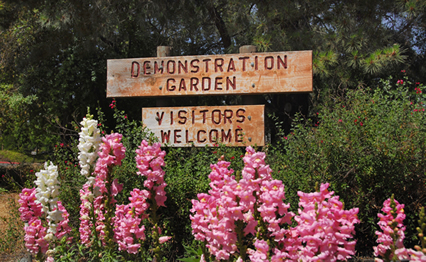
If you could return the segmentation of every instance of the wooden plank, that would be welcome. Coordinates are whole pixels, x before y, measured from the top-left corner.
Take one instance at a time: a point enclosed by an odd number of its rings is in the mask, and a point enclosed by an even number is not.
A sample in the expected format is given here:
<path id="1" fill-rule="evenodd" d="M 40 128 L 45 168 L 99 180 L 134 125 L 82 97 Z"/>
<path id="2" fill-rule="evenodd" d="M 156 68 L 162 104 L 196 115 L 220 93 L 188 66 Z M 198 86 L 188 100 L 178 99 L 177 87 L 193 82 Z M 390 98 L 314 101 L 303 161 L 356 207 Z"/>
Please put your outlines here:
<path id="1" fill-rule="evenodd" d="M 207 145 L 212 146 L 219 143 L 229 146 L 244 146 L 251 145 L 264 146 L 264 105 L 254 105 L 250 106 L 215 106 L 193 107 L 175 107 L 153 108 L 142 108 L 142 120 L 144 125 L 156 135 L 163 146 L 166 144 L 176 147 L 186 147 L 190 146 L 203 147 Z"/>
<path id="2" fill-rule="evenodd" d="M 292 52 L 249 53 L 201 56 L 161 57 L 149 58 L 121 59 L 107 60 L 107 97 L 158 96 L 203 95 L 259 94 L 264 93 L 271 93 L 312 92 L 312 51 L 298 51 Z"/>

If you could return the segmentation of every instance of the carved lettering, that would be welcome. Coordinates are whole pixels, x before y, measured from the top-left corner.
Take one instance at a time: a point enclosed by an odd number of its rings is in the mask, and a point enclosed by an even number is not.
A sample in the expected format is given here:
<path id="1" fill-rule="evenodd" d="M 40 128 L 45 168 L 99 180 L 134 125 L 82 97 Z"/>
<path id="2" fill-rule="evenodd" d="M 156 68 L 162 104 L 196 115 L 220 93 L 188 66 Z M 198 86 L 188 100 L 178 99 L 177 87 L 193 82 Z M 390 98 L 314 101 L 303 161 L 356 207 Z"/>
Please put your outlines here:
<path id="1" fill-rule="evenodd" d="M 186 85 L 184 80 L 182 77 L 179 87 L 179 91 L 183 91 L 182 90 L 186 91 Z"/>
<path id="2" fill-rule="evenodd" d="M 236 71 L 234 62 L 233 58 L 230 58 L 230 60 L 228 66 L 227 72 L 230 72 L 231 70 L 235 72 Z"/>
<path id="3" fill-rule="evenodd" d="M 270 70 L 272 70 L 274 66 L 274 58 L 272 56 L 269 56 L 265 57 L 264 61 L 264 65 L 265 69 Z M 270 64 L 268 67 L 268 61 L 269 59 L 269 64 Z"/>
<path id="4" fill-rule="evenodd" d="M 161 112 L 161 116 L 160 117 L 159 112 L 156 113 L 158 121 L 158 125 L 161 125 L 164 115 L 164 112 Z"/>
<path id="5" fill-rule="evenodd" d="M 222 68 L 224 61 L 224 59 L 222 58 L 216 58 L 214 62 L 215 66 L 215 72 L 218 72 L 218 69 L 220 69 L 220 72 L 223 72 L 223 68 Z"/>
<path id="6" fill-rule="evenodd" d="M 140 70 L 140 64 L 138 62 L 134 61 L 132 62 L 131 71 L 131 77 L 134 78 L 139 76 Z M 136 65 L 136 70 L 135 68 Z"/>
<path id="7" fill-rule="evenodd" d="M 210 60 L 211 62 L 211 59 L 209 58 L 207 59 L 203 59 L 203 62 L 205 62 L 205 72 L 208 73 L 209 68 L 208 65 Z"/>
<path id="8" fill-rule="evenodd" d="M 206 140 L 206 138 L 202 139 L 200 139 L 200 134 L 202 133 L 206 134 L 206 131 L 204 130 L 199 130 L 197 133 L 197 142 L 200 143 L 204 143 Z"/>
<path id="9" fill-rule="evenodd" d="M 228 109 L 224 110 L 224 124 L 226 124 L 228 118 L 229 123 L 232 124 L 232 120 L 231 119 L 233 115 L 233 110 L 229 110 Z"/>
<path id="10" fill-rule="evenodd" d="M 211 84 L 211 79 L 208 77 L 203 77 L 202 80 L 202 90 L 205 91 L 206 91 L 210 90 Z M 205 86 L 205 84 L 207 80 L 207 84 Z"/>
<path id="11" fill-rule="evenodd" d="M 166 85 L 166 90 L 169 91 L 173 91 L 177 88 L 176 87 L 175 85 L 171 85 L 171 81 L 173 83 L 177 82 L 174 80 L 176 79 L 170 78 L 168 80 L 167 78 Z"/>
<path id="12" fill-rule="evenodd" d="M 199 82 L 199 79 L 195 77 L 192 77 L 190 80 L 190 91 L 198 91 L 198 87 L 197 86 Z"/>
<path id="13" fill-rule="evenodd" d="M 220 87 L 222 84 L 222 77 L 216 77 L 215 80 L 215 90 L 222 90 L 222 87 Z"/>
<path id="14" fill-rule="evenodd" d="M 150 61 L 145 61 L 143 64 L 144 73 L 145 75 L 149 75 L 150 73 L 149 71 L 151 68 L 149 64 L 150 64 Z"/>
<path id="15" fill-rule="evenodd" d="M 217 143 L 218 139 L 218 130 L 214 129 L 212 129 L 211 131 L 210 129 L 209 136 L 209 142 L 212 143 Z"/>
<path id="16" fill-rule="evenodd" d="M 221 123 L 221 110 L 215 109 L 214 111 L 213 109 L 211 116 L 212 122 L 218 125 Z M 215 113 L 217 113 L 216 116 L 217 114 L 217 118 L 215 118 Z M 216 121 L 217 120 L 219 121 Z"/>
<path id="17" fill-rule="evenodd" d="M 286 68 L 287 70 L 287 55 L 284 55 L 284 62 L 279 55 L 278 57 L 277 55 L 277 68 L 280 69 L 281 64 L 285 70 Z"/>
<path id="18" fill-rule="evenodd" d="M 221 131 L 221 141 L 222 143 L 229 142 L 229 143 L 232 142 L 232 133 L 230 128 L 228 131 L 228 133 L 225 133 L 225 131 L 223 128 Z"/>
<path id="19" fill-rule="evenodd" d="M 165 133 L 162 129 L 161 131 L 161 139 L 162 143 L 169 143 L 170 139 L 170 130 L 169 130 L 166 132 Z"/>
<path id="20" fill-rule="evenodd" d="M 233 80 L 231 81 L 229 77 L 226 77 L 226 90 L 230 90 L 229 89 L 231 86 L 234 91 L 236 88 L 236 78 L 237 77 L 233 76 Z"/>
<path id="21" fill-rule="evenodd" d="M 167 66 L 167 70 L 166 70 L 168 74 L 173 74 L 175 73 L 176 65 L 175 61 L 171 60 L 169 60 L 168 62 L 167 60 L 166 68 Z"/>
<path id="22" fill-rule="evenodd" d="M 242 71 L 245 71 L 246 69 L 245 65 L 247 65 L 245 63 L 247 59 L 248 61 L 249 57 L 239 57 L 240 60 L 242 60 Z"/>
<path id="23" fill-rule="evenodd" d="M 178 133 L 182 132 L 181 131 L 180 129 L 176 129 L 175 131 L 174 129 L 174 143 L 181 143 L 181 141 L 177 139 L 181 137 L 180 133 L 179 135 Z"/>
<path id="24" fill-rule="evenodd" d="M 191 73 L 198 73 L 199 69 L 198 62 L 199 64 L 199 60 L 197 59 L 193 59 L 195 60 L 191 60 L 190 64 L 193 69 L 191 69 Z"/>
<path id="25" fill-rule="evenodd" d="M 163 63 L 164 65 L 163 61 L 161 61 L 161 65 L 159 67 L 157 61 L 155 61 L 154 64 L 154 74 L 160 73 L 163 74 Z"/>
<path id="26" fill-rule="evenodd" d="M 187 120 L 186 114 L 187 112 L 183 110 L 179 110 L 178 113 L 178 119 L 179 117 L 178 123 L 181 124 L 185 124 Z M 182 115 L 183 114 L 185 115 Z"/>
<path id="27" fill-rule="evenodd" d="M 236 120 L 238 123 L 243 123 L 245 120 L 245 115 L 244 117 L 245 109 L 238 109 L 236 112 L 237 117 L 241 118 Z"/>
<path id="28" fill-rule="evenodd" d="M 183 73 L 188 73 L 187 60 L 185 60 L 183 64 L 181 61 L 178 61 L 178 72 L 180 75 L 182 71 L 185 72 Z M 181 68 L 182 70 L 181 72 Z"/>

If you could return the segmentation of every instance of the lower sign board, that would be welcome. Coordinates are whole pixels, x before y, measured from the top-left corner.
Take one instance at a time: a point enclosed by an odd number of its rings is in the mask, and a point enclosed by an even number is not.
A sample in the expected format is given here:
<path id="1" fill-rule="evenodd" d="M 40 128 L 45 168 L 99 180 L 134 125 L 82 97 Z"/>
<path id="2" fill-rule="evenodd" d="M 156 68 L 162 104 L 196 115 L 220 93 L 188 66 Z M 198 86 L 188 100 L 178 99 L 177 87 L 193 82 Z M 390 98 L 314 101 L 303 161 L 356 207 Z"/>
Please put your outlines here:
<path id="1" fill-rule="evenodd" d="M 224 144 L 228 146 L 244 146 L 251 145 L 264 146 L 264 105 L 249 105 L 245 106 L 224 106 L 186 107 L 142 108 L 142 118 L 143 124 L 157 136 L 162 145 L 169 145 L 175 147 L 186 147 L 190 146 L 203 147 L 207 145 L 212 146 L 219 144 Z"/>

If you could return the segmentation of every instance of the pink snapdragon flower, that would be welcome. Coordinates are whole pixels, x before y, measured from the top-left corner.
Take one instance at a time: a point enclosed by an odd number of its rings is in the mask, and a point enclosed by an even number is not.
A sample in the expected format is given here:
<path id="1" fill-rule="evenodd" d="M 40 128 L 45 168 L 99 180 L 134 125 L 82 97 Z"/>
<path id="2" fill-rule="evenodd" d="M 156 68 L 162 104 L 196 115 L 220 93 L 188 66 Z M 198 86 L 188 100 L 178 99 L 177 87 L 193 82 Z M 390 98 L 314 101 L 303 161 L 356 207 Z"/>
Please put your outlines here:
<path id="1" fill-rule="evenodd" d="M 250 242 L 255 241 L 256 250 L 248 251 L 252 260 L 261 261 L 268 259 L 264 239 L 271 238 L 278 242 L 282 240 L 289 232 L 281 226 L 285 223 L 289 223 L 293 214 L 287 210 L 289 205 L 282 203 L 285 198 L 283 182 L 276 180 L 272 180 L 271 174 L 272 170 L 265 163 L 265 154 L 261 152 L 255 152 L 253 148 L 247 146 L 245 155 L 243 159 L 245 164 L 240 181 L 236 181 L 232 169 L 229 169 L 230 163 L 225 161 L 220 161 L 216 164 L 211 165 L 211 172 L 209 176 L 211 189 L 207 193 L 197 194 L 198 200 L 192 200 L 191 219 L 192 232 L 195 239 L 206 242 L 206 246 L 211 254 L 218 260 L 227 260 L 233 257 L 238 257 L 239 252 L 245 252 L 239 249 L 248 244 L 238 243 L 244 240 L 239 240 L 239 236 L 247 236 Z M 275 250 L 279 255 L 275 256 L 275 260 L 288 257 L 285 251 Z M 261 233 L 262 239 L 252 238 Z M 262 221 L 261 226 L 258 221 Z M 240 257 L 239 260 L 246 259 Z M 264 224 L 265 228 L 261 229 Z"/>
<path id="2" fill-rule="evenodd" d="M 79 229 L 81 242 L 87 246 L 88 248 L 90 245 L 91 229 L 93 225 L 91 219 L 90 210 L 94 208 L 92 202 L 94 197 L 93 194 L 90 189 L 91 186 L 90 183 L 86 183 L 80 191 L 80 197 L 81 201 L 80 210 L 80 225 Z"/>
<path id="3" fill-rule="evenodd" d="M 256 249 L 256 251 L 249 249 L 248 252 L 250 259 L 253 262 L 263 262 L 267 261 L 269 262 L 268 256 L 269 246 L 267 242 L 263 240 L 256 239 L 256 240 L 254 243 L 254 245 Z"/>
<path id="4" fill-rule="evenodd" d="M 308 193 L 298 192 L 300 198 L 299 207 L 299 215 L 294 218 L 298 224 L 292 231 L 292 239 L 287 242 L 292 244 L 286 247 L 292 260 L 313 261 L 331 261 L 346 260 L 355 254 L 355 246 L 356 242 L 353 238 L 355 224 L 360 222 L 357 217 L 358 208 L 354 208 L 349 210 L 343 210 L 343 205 L 338 196 L 332 196 L 335 192 L 329 192 L 328 189 L 329 184 L 321 184 L 319 192 Z"/>
<path id="5" fill-rule="evenodd" d="M 58 201 L 57 203 L 59 211 L 61 212 L 62 220 L 57 224 L 56 233 L 55 235 L 57 239 L 61 239 L 65 236 L 69 235 L 71 231 L 71 227 L 69 225 L 69 214 L 66 209 L 63 205 L 61 201 Z M 72 237 L 69 237 L 67 240 L 68 244 L 72 239 Z"/>
<path id="6" fill-rule="evenodd" d="M 170 240 L 172 238 L 169 236 L 163 236 L 159 238 L 159 243 L 162 244 Z"/>
<path id="7" fill-rule="evenodd" d="M 26 248 L 33 254 L 37 255 L 40 251 L 44 255 L 48 249 L 49 243 L 49 242 L 45 240 L 46 233 L 46 229 L 42 224 L 41 220 L 39 218 L 33 217 L 29 222 L 24 228 L 25 232 L 25 238 L 24 236 L 25 244 Z"/>
<path id="8" fill-rule="evenodd" d="M 121 144 L 122 135 L 118 133 L 113 133 L 102 138 L 103 143 L 100 146 L 100 150 L 98 153 L 99 157 L 96 163 L 95 169 L 94 173 L 96 174 L 95 185 L 103 189 L 106 189 L 102 185 L 106 178 L 109 171 L 108 168 L 112 166 L 121 165 L 121 161 L 124 159 L 125 155 L 126 148 Z"/>
<path id="9" fill-rule="evenodd" d="M 403 241 L 405 237 L 405 226 L 403 225 L 403 221 L 406 216 L 404 212 L 404 204 L 400 204 L 397 200 L 394 199 L 392 194 L 392 197 L 384 201 L 382 211 L 385 214 L 377 213 L 380 220 L 378 224 L 382 231 L 375 231 L 378 238 L 376 242 L 380 244 L 372 249 L 374 249 L 374 254 L 376 257 L 380 256 L 385 259 L 392 260 L 398 259 L 399 260 L 408 258 L 408 253 L 407 253 L 403 244 Z"/>
<path id="10" fill-rule="evenodd" d="M 30 189 L 26 188 L 25 187 L 19 195 L 20 199 L 19 197 L 18 203 L 19 202 L 21 206 L 19 209 L 21 219 L 25 222 L 31 221 L 30 220 L 34 217 L 40 217 L 43 213 L 42 209 L 42 205 L 38 202 L 36 202 L 36 189 L 34 188 Z"/>
<path id="11" fill-rule="evenodd" d="M 161 143 L 154 143 L 151 147 L 147 141 L 143 140 L 140 145 L 136 152 L 136 158 L 137 168 L 140 170 L 136 173 L 147 178 L 144 184 L 153 195 L 149 197 L 156 199 L 157 206 L 165 206 L 165 202 L 167 198 L 166 193 L 164 189 L 167 185 L 164 181 L 165 172 L 162 168 L 165 164 L 164 159 L 166 152 L 161 150 Z"/>
<path id="12" fill-rule="evenodd" d="M 114 239 L 119 245 L 119 250 L 124 250 L 130 253 L 135 254 L 139 252 L 140 244 L 137 240 L 145 240 L 145 226 L 143 225 L 140 226 L 142 220 L 147 218 L 148 216 L 146 212 L 149 206 L 149 205 L 146 201 L 149 195 L 148 191 L 135 188 L 131 193 L 131 197 L 129 197 L 130 203 L 127 205 L 118 205 L 115 213 L 114 224 Z"/>

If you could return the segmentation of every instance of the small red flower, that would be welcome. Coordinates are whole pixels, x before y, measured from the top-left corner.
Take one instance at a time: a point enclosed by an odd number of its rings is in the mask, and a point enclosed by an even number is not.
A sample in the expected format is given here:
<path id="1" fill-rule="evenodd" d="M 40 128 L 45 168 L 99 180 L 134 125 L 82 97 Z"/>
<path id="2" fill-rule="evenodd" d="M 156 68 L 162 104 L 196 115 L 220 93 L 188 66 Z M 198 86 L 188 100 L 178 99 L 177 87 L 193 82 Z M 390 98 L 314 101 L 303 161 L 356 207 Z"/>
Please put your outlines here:
<path id="1" fill-rule="evenodd" d="M 338 122 L 342 122 L 342 119 L 339 119 Z"/>
<path id="2" fill-rule="evenodd" d="M 124 118 L 127 119 L 127 115 L 125 115 Z"/>
<path id="3" fill-rule="evenodd" d="M 244 156 L 245 155 L 241 155 L 240 158 L 243 158 Z"/>
<path id="4" fill-rule="evenodd" d="M 98 126 L 101 126 L 103 124 L 99 123 L 98 122 Z"/>
<path id="5" fill-rule="evenodd" d="M 213 154 L 216 154 L 217 152 L 218 151 L 213 151 Z"/>
<path id="6" fill-rule="evenodd" d="M 231 160 L 234 160 L 236 158 L 233 156 L 232 155 Z"/>
<path id="7" fill-rule="evenodd" d="M 363 126 L 363 124 L 364 123 L 360 122 L 360 126 Z"/>
<path id="8" fill-rule="evenodd" d="M 60 143 L 60 146 L 63 147 L 64 145 L 64 143 Z"/>
<path id="9" fill-rule="evenodd" d="M 405 70 L 401 70 L 402 74 L 403 73 L 407 72 Z"/>
<path id="10" fill-rule="evenodd" d="M 68 161 L 64 161 L 66 165 L 67 162 Z"/>
<path id="11" fill-rule="evenodd" d="M 416 85 L 420 85 L 420 82 L 416 82 Z"/>
<path id="12" fill-rule="evenodd" d="M 287 140 L 289 138 L 285 137 L 283 138 Z"/>
<path id="13" fill-rule="evenodd" d="M 102 130 L 102 134 L 105 134 L 104 130 L 103 132 Z"/>
<path id="14" fill-rule="evenodd" d="M 31 170 L 30 169 L 30 173 L 33 173 L 35 171 Z"/>

